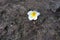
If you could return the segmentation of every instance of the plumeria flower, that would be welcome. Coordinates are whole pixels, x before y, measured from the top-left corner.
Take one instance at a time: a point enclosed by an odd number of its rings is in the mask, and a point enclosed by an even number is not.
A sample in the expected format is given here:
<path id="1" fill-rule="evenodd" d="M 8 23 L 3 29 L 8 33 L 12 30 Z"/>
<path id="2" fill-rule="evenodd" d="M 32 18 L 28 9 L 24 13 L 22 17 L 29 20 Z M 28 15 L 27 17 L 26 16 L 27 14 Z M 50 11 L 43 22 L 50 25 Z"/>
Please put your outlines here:
<path id="1" fill-rule="evenodd" d="M 35 11 L 30 11 L 26 14 L 28 14 L 28 19 L 31 20 L 37 20 L 37 19 L 40 14 L 39 12 Z"/>

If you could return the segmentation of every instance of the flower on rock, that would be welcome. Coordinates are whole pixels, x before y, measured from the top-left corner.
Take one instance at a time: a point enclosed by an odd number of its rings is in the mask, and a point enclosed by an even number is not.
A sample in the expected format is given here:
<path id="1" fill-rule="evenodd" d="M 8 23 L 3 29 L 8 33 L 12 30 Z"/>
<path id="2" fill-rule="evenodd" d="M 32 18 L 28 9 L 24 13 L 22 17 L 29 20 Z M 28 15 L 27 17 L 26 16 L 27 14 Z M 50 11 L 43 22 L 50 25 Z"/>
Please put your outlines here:
<path id="1" fill-rule="evenodd" d="M 31 20 L 37 20 L 37 19 L 40 14 L 39 12 L 35 11 L 30 11 L 26 14 L 28 14 L 28 19 Z"/>

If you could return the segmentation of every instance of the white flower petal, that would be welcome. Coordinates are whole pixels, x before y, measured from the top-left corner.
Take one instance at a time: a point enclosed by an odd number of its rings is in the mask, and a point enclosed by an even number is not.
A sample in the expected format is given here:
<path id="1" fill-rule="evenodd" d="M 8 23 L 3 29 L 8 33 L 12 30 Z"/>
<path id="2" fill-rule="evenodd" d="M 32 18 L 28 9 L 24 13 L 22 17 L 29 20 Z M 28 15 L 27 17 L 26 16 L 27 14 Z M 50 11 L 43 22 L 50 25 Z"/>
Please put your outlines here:
<path id="1" fill-rule="evenodd" d="M 29 21 L 30 20 L 32 20 L 34 19 L 30 16 L 28 16 Z"/>
<path id="2" fill-rule="evenodd" d="M 41 15 L 39 14 L 41 13 L 37 12 L 37 16 Z"/>
<path id="3" fill-rule="evenodd" d="M 37 17 L 35 17 L 34 20 L 37 20 Z"/>
<path id="4" fill-rule="evenodd" d="M 30 11 L 26 14 L 30 15 L 32 12 L 33 11 Z"/>

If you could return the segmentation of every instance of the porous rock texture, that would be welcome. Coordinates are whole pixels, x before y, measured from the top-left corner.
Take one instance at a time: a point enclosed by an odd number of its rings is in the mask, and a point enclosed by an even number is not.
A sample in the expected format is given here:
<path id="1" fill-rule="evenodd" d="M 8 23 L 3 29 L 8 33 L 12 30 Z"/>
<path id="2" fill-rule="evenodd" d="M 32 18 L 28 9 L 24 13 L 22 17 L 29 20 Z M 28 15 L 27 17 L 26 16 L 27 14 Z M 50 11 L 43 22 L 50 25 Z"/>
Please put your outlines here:
<path id="1" fill-rule="evenodd" d="M 0 40 L 60 40 L 60 0 L 0 0 Z M 27 12 L 31 10 L 35 10 L 41 13 L 41 14 L 36 21 L 32 21 L 28 20 Z"/>

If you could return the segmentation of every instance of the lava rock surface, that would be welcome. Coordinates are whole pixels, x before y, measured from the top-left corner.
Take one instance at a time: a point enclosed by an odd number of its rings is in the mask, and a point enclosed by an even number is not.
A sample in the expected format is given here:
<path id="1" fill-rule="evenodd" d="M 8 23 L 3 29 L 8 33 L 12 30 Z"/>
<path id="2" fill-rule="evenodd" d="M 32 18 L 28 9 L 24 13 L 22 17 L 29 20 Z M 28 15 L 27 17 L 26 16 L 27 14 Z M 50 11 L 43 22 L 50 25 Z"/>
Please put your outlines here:
<path id="1" fill-rule="evenodd" d="M 0 0 L 0 40 L 60 40 L 60 0 Z M 27 12 L 31 10 L 35 10 L 41 13 L 41 14 L 36 21 L 29 21 L 28 19 Z"/>

